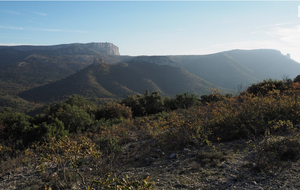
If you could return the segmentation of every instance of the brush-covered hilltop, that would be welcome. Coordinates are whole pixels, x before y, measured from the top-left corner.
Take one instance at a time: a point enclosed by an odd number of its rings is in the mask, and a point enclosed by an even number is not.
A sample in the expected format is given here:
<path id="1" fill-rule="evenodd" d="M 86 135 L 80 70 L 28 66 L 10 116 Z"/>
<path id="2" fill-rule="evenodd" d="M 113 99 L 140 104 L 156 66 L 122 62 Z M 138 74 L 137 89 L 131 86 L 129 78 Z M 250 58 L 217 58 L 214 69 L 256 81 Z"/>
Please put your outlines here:
<path id="1" fill-rule="evenodd" d="M 63 100 L 73 94 L 81 95 L 91 100 L 114 99 L 124 98 L 128 95 L 141 94 L 147 89 L 151 91 L 157 91 L 164 96 L 172 96 L 185 92 L 194 93 L 199 96 L 210 93 L 212 88 L 220 90 L 225 93 L 231 93 L 237 90 L 239 85 L 245 87 L 259 81 L 269 78 L 280 80 L 284 77 L 295 78 L 300 70 L 300 64 L 276 50 L 263 49 L 259 50 L 235 50 L 206 55 L 148 56 L 122 56 L 119 52 L 119 48 L 111 43 L 75 43 L 50 46 L 0 46 L 0 107 L 28 107 L 30 101 L 42 103 Z"/>

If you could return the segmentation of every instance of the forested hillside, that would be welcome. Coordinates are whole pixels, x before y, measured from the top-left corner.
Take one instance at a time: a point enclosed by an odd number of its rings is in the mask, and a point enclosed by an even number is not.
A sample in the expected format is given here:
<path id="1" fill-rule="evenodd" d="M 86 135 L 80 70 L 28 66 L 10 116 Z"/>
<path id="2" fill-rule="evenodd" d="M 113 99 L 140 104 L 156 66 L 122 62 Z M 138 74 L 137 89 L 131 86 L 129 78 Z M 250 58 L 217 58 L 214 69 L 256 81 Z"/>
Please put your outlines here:
<path id="1" fill-rule="evenodd" d="M 185 92 L 194 93 L 198 95 L 210 94 L 211 90 L 209 89 L 214 87 L 225 91 L 226 89 L 213 85 L 181 68 L 164 65 L 159 65 L 143 62 L 139 62 L 116 64 L 108 64 L 98 60 L 92 65 L 75 74 L 68 77 L 60 81 L 19 93 L 19 96 L 29 101 L 36 102 L 50 102 L 54 100 L 61 100 L 73 94 L 78 94 L 90 99 L 107 98 L 119 99 L 129 95 L 142 94 L 146 88 L 148 90 L 161 92 L 159 94 L 173 96 Z"/>

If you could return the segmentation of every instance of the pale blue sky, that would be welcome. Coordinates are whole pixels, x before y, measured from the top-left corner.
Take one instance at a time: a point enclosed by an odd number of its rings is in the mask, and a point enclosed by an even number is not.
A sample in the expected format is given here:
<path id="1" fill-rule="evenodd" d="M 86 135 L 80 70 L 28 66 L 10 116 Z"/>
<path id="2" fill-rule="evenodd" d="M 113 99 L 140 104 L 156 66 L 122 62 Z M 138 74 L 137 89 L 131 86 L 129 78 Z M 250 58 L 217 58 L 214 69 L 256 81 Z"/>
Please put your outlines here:
<path id="1" fill-rule="evenodd" d="M 259 1 L 252 2 L 238 1 L 192 1 L 188 2 L 182 1 L 148 1 L 92 1 L 88 2 L 78 1 L 67 1 L 63 2 L 53 1 L 14 2 L 0 1 L 0 45 L 18 45 L 22 44 L 39 45 L 49 45 L 71 43 L 110 42 L 118 46 L 122 55 L 164 55 L 205 54 L 234 49 L 260 49 L 264 48 L 280 50 L 283 54 L 290 53 L 292 58 L 300 63 L 300 17 L 298 17 L 298 9 L 300 1 L 267 1 L 263 2 Z"/>

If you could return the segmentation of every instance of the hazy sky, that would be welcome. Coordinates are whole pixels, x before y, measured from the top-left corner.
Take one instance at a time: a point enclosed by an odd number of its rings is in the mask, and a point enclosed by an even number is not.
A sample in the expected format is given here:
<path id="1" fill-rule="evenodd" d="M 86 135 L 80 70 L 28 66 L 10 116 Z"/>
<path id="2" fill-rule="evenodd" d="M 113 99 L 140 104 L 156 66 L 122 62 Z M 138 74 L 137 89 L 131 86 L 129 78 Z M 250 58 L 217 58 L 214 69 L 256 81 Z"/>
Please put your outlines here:
<path id="1" fill-rule="evenodd" d="M 118 46 L 122 55 L 144 55 L 205 54 L 234 49 L 278 49 L 284 54 L 290 53 L 292 58 L 300 63 L 300 18 L 298 14 L 299 1 L 267 1 L 263 2 L 259 1 L 252 2 L 238 1 L 192 1 L 188 2 L 182 1 L 148 1 L 95 1 L 85 2 L 81 1 L 49 2 L 40 1 L 26 2 L 12 2 L 0 1 L 0 45 L 17 45 L 21 44 L 40 45 L 49 45 L 81 42 L 79 43 L 98 42 L 110 42 Z"/>

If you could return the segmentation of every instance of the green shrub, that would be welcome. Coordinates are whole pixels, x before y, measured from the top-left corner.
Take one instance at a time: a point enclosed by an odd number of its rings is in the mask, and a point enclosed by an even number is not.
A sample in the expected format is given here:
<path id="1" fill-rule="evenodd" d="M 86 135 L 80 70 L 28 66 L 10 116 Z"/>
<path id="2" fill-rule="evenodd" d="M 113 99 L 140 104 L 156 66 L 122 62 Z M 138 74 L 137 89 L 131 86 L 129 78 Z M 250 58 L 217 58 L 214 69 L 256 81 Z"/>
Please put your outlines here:
<path id="1" fill-rule="evenodd" d="M 133 114 L 134 117 L 144 116 L 161 112 L 165 110 L 164 101 L 162 97 L 162 96 L 159 95 L 159 92 L 152 92 L 150 96 L 148 90 L 146 90 L 143 96 L 138 95 L 132 96 L 127 96 L 127 98 L 121 101 L 121 104 L 125 104 L 127 106 L 131 107 Z"/>
<path id="2" fill-rule="evenodd" d="M 1 128 L 0 133 L 0 143 L 10 144 L 9 145 L 10 147 L 14 147 L 16 149 L 21 149 L 25 147 L 30 143 L 36 140 L 36 136 L 32 136 L 31 137 L 30 132 L 34 127 L 31 123 L 32 118 L 22 113 L 12 112 L 14 111 L 8 110 L 6 111 L 0 112 L 0 124 Z"/>
<path id="3" fill-rule="evenodd" d="M 300 157 L 300 142 L 298 138 L 291 137 L 287 136 L 283 137 L 282 136 L 279 136 L 275 137 L 270 137 L 266 138 L 262 141 L 261 141 L 257 147 L 256 155 L 256 159 L 257 169 L 258 169 L 262 171 L 266 171 L 274 169 L 279 168 L 281 167 L 283 162 L 281 161 L 294 160 L 298 160 Z"/>
<path id="4" fill-rule="evenodd" d="M 119 142 L 117 138 L 111 137 L 112 138 L 107 138 L 101 139 L 98 143 L 98 145 L 99 143 L 102 151 L 103 152 L 110 154 L 113 153 L 118 153 L 122 151 L 122 147 L 119 144 Z"/>
<path id="5" fill-rule="evenodd" d="M 282 81 L 279 81 L 271 79 L 266 79 L 261 82 L 255 83 L 248 87 L 246 91 L 250 94 L 258 95 L 262 95 L 264 96 L 268 94 L 268 92 L 276 90 L 280 90 L 282 93 L 282 91 L 287 89 L 288 85 Z"/>
<path id="6" fill-rule="evenodd" d="M 168 111 L 170 110 L 183 109 L 188 109 L 196 105 L 198 101 L 198 99 L 197 95 L 193 94 L 190 94 L 186 92 L 185 93 L 177 95 L 173 98 L 171 98 L 165 97 L 164 100 L 165 109 Z"/>
<path id="7" fill-rule="evenodd" d="M 65 104 L 53 114 L 52 117 L 56 117 L 63 122 L 63 123 L 67 130 L 71 133 L 78 133 L 86 129 L 93 124 L 93 121 L 90 115 L 85 111 L 74 105 L 75 106 L 71 106 L 67 104 Z"/>
<path id="8" fill-rule="evenodd" d="M 202 117 L 196 109 L 190 109 L 188 110 L 179 110 L 176 112 L 171 113 L 158 120 L 157 123 L 153 122 L 154 126 L 153 125 L 153 129 L 158 129 L 161 133 L 156 137 L 161 145 L 168 148 L 175 149 L 179 148 L 180 149 L 185 147 L 189 145 L 194 145 L 199 146 L 204 144 L 207 139 L 207 137 L 210 132 L 209 130 L 205 131 L 203 127 Z"/>
<path id="9" fill-rule="evenodd" d="M 100 106 L 97 110 L 95 114 L 95 119 L 98 120 L 103 119 L 101 118 L 108 119 L 113 119 L 130 118 L 132 117 L 132 113 L 131 109 L 123 104 L 120 104 L 111 102 L 104 106 Z"/>
<path id="10" fill-rule="evenodd" d="M 58 120 L 58 118 L 49 118 L 47 122 L 44 122 L 38 125 L 40 126 L 36 127 L 32 135 L 36 135 L 40 136 L 40 140 L 46 140 L 46 141 L 52 138 L 59 139 L 64 138 L 64 136 L 68 135 L 68 130 L 66 130 L 62 121 Z"/>
<path id="11" fill-rule="evenodd" d="M 247 93 L 237 98 L 233 98 L 208 104 L 205 108 L 202 107 L 205 120 L 204 121 L 204 128 L 211 131 L 210 140 L 215 140 L 219 137 L 223 140 L 229 140 L 245 138 L 248 139 L 254 139 L 262 135 L 264 135 L 267 130 L 273 133 L 279 130 L 291 130 L 292 124 L 299 123 L 300 107 L 298 102 L 299 97 L 288 94 L 275 95 L 271 93 L 267 96 L 255 96 Z M 278 123 L 284 121 L 279 128 L 275 129 Z"/>

